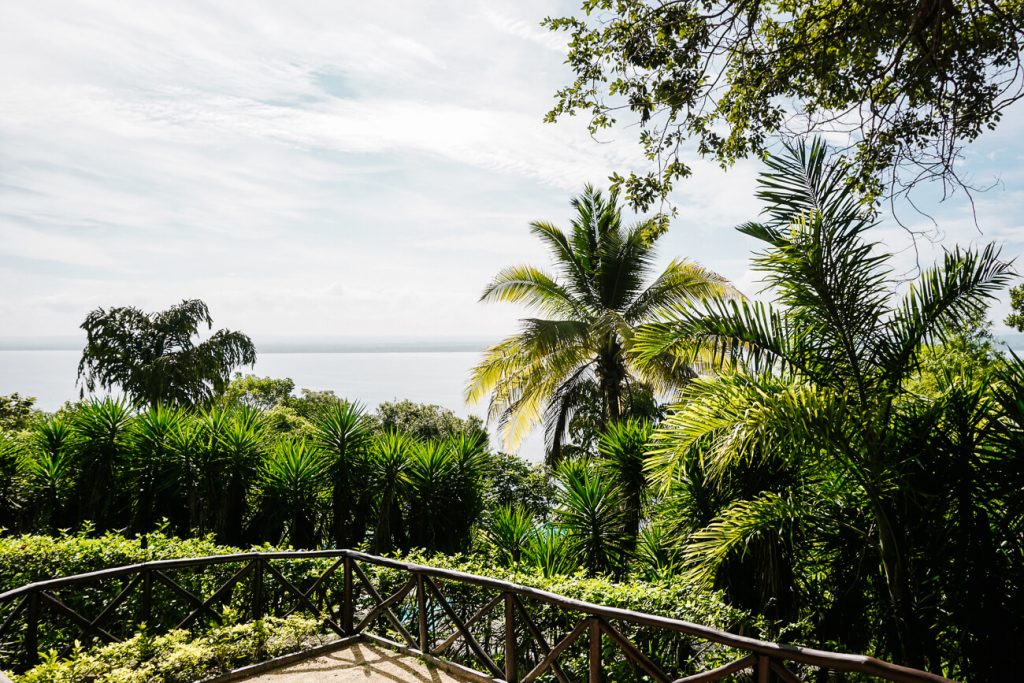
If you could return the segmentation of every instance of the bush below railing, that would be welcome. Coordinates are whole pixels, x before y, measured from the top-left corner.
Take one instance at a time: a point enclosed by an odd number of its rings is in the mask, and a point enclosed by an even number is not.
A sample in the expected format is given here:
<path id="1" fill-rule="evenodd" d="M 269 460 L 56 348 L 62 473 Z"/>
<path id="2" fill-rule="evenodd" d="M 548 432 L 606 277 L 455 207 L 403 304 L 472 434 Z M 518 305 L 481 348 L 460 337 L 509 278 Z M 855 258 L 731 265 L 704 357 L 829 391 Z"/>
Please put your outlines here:
<path id="1" fill-rule="evenodd" d="M 827 671 L 916 683 L 946 679 L 863 656 L 846 655 L 761 641 L 686 621 L 586 602 L 507 581 L 344 550 L 294 552 L 260 552 L 147 562 L 34 583 L 0 594 L 0 654 L 4 666 L 20 671 L 38 663 L 38 652 L 54 649 L 57 657 L 68 654 L 77 642 L 118 642 L 132 638 L 142 624 L 148 633 L 207 628 L 228 619 L 239 621 L 304 614 L 314 618 L 328 632 L 340 637 L 372 632 L 403 644 L 410 651 L 468 665 L 497 680 L 526 683 L 536 680 L 649 680 L 675 683 L 720 680 L 746 670 L 760 682 L 817 679 Z"/>

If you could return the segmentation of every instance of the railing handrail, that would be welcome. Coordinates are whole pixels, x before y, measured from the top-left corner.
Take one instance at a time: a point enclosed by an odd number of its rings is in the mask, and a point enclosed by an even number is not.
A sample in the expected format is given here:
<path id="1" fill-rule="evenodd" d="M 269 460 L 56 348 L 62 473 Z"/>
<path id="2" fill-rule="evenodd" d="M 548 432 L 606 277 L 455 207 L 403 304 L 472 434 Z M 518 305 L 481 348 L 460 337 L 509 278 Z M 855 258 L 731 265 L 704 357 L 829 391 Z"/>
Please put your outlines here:
<path id="1" fill-rule="evenodd" d="M 0 593 L 0 603 L 41 591 L 45 591 L 153 570 L 206 566 L 260 560 L 293 559 L 346 558 L 410 573 L 495 589 L 594 616 L 683 633 L 745 651 L 800 663 L 879 676 L 893 681 L 951 683 L 950 679 L 931 673 L 899 665 L 867 655 L 855 655 L 771 642 L 739 635 L 687 621 L 592 603 L 507 581 L 460 571 L 417 564 L 346 549 L 255 552 L 149 561 L 35 582 Z"/>

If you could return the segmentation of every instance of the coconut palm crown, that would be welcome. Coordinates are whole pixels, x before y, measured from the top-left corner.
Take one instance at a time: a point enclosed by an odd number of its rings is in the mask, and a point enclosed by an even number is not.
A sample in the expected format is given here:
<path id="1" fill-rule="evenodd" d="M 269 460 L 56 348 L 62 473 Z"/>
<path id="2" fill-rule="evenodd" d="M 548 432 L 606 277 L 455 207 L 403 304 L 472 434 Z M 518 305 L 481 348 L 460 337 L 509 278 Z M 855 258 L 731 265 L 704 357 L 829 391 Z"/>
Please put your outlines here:
<path id="1" fill-rule="evenodd" d="M 538 422 L 545 422 L 550 461 L 557 461 L 569 422 L 582 402 L 597 396 L 605 423 L 618 421 L 627 412 L 638 382 L 655 382 L 665 376 L 639 371 L 630 348 L 636 328 L 657 318 L 657 311 L 702 299 L 734 295 L 732 287 L 720 276 L 689 260 L 674 260 L 654 278 L 655 244 L 663 232 L 656 220 L 642 220 L 630 226 L 624 225 L 616 191 L 606 196 L 589 185 L 570 203 L 576 212 L 568 233 L 547 222 L 531 222 L 530 231 L 547 246 L 553 258 L 554 274 L 526 264 L 503 269 L 483 291 L 481 302 L 503 301 L 522 304 L 540 317 L 523 319 L 520 332 L 487 349 L 481 362 L 473 369 L 466 397 L 472 404 L 490 395 L 489 419 L 498 421 L 508 445 L 514 447 Z M 673 372 L 687 374 L 688 369 L 676 367 Z"/>

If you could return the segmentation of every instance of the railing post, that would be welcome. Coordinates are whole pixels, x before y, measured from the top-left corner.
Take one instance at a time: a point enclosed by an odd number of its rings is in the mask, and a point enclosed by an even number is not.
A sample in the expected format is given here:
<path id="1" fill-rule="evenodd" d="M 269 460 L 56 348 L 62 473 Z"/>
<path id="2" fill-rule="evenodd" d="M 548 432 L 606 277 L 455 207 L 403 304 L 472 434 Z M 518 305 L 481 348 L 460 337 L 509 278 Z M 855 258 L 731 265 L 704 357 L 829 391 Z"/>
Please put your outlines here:
<path id="1" fill-rule="evenodd" d="M 24 643 L 26 660 L 26 664 L 31 667 L 39 662 L 39 652 L 38 635 L 40 612 L 40 596 L 38 590 L 31 592 L 28 599 L 28 604 L 26 620 L 26 631 Z"/>
<path id="2" fill-rule="evenodd" d="M 603 679 L 603 671 L 601 659 L 602 655 L 601 641 L 602 633 L 600 619 L 597 617 L 590 617 L 589 642 L 589 683 L 601 683 Z"/>
<path id="3" fill-rule="evenodd" d="M 354 618 L 353 593 L 353 580 L 352 559 L 346 554 L 343 559 L 343 586 L 342 609 L 342 628 L 347 635 L 352 635 Z"/>
<path id="4" fill-rule="evenodd" d="M 418 623 L 419 637 L 419 648 L 422 653 L 429 654 L 428 635 L 426 607 L 426 602 L 425 583 L 422 573 L 416 572 L 415 576 L 416 582 Z"/>
<path id="5" fill-rule="evenodd" d="M 259 620 L 263 617 L 264 591 L 264 561 L 262 557 L 257 557 L 253 562 L 254 564 L 252 604 L 251 608 L 253 620 Z"/>
<path id="6" fill-rule="evenodd" d="M 514 598 L 511 592 L 504 593 L 505 648 L 504 656 L 505 660 L 504 668 L 505 670 L 505 679 L 507 683 L 518 683 L 517 660 L 517 656 L 515 636 L 514 607 Z"/>
<path id="7" fill-rule="evenodd" d="M 770 675 L 770 660 L 768 656 L 762 655 L 758 655 L 757 676 L 757 683 L 768 683 Z"/>
<path id="8" fill-rule="evenodd" d="M 152 596 L 153 578 L 151 569 L 143 569 L 142 584 L 141 613 L 141 621 L 148 626 L 152 618 Z"/>

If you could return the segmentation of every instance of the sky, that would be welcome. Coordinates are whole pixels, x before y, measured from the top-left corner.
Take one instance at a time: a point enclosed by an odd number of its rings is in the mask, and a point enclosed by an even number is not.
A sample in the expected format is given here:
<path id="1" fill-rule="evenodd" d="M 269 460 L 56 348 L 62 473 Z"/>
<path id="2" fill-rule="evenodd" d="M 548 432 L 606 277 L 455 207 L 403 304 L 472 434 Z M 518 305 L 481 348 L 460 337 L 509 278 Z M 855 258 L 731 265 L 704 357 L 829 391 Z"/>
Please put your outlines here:
<path id="1" fill-rule="evenodd" d="M 546 255 L 526 228 L 531 219 L 567 223 L 570 199 L 588 181 L 602 186 L 612 172 L 646 168 L 633 129 L 619 129 L 593 141 L 581 120 L 544 124 L 555 90 L 569 81 L 564 38 L 538 27 L 544 15 L 572 12 L 574 3 L 526 0 L 379 3 L 104 0 L 5 0 L 0 12 L 0 337 L 67 336 L 96 307 L 132 305 L 155 311 L 188 297 L 207 301 L 216 326 L 242 330 L 257 340 L 352 339 L 495 340 L 514 331 L 524 311 L 513 306 L 478 303 L 479 292 L 500 268 L 517 263 L 546 264 Z M 745 161 L 725 173 L 708 161 L 694 160 L 695 177 L 680 183 L 672 198 L 680 213 L 661 244 L 660 258 L 691 257 L 736 282 L 749 295 L 759 290 L 748 259 L 755 244 L 732 228 L 758 214 L 753 194 L 758 165 Z M 999 128 L 969 149 L 961 170 L 978 184 L 996 186 L 976 198 L 977 221 L 962 196 L 930 208 L 946 246 L 999 241 L 1010 258 L 1024 254 L 1024 171 L 1024 107 L 1011 110 Z M 899 254 L 900 268 L 913 265 L 906 232 L 889 223 L 876 236 Z M 1008 307 L 1004 299 L 992 309 L 997 333 Z M 919 249 L 923 262 L 933 258 L 939 246 L 926 243 Z M 908 210 L 902 217 L 911 225 L 931 225 Z"/>

